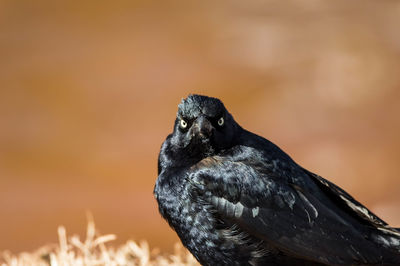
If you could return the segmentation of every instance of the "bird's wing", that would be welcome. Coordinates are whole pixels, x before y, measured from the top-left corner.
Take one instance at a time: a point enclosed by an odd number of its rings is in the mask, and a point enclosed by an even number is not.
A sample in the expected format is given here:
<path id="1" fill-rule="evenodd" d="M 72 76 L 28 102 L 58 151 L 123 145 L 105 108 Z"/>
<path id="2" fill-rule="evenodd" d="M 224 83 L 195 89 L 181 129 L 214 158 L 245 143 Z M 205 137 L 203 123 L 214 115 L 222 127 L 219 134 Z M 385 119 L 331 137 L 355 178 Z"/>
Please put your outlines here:
<path id="1" fill-rule="evenodd" d="M 376 263 L 380 261 L 382 254 L 373 243 L 367 240 L 367 232 L 358 224 L 357 220 L 346 214 L 346 210 L 341 210 L 341 206 L 337 206 L 325 197 L 321 198 L 320 193 L 309 192 L 306 188 L 294 184 L 290 184 L 283 178 L 276 177 L 269 171 L 264 171 L 250 162 L 240 162 L 224 161 L 220 156 L 201 161 L 190 176 L 192 182 L 200 186 L 203 191 L 208 191 L 203 195 L 215 209 L 221 219 L 226 220 L 239 226 L 241 230 L 288 254 L 301 258 L 329 264 L 358 263 Z M 331 193 L 344 197 L 350 204 L 356 204 L 354 200 L 339 188 L 331 186 Z M 379 223 L 383 223 L 378 217 L 372 216 Z M 319 183 L 324 181 L 316 176 Z M 359 213 L 364 211 L 360 208 Z"/>
<path id="2" fill-rule="evenodd" d="M 345 191 L 331 182 L 305 169 L 303 169 L 314 181 L 317 185 L 332 202 L 339 206 L 348 214 L 352 216 L 357 219 L 361 223 L 373 227 L 380 231 L 384 235 L 396 239 L 400 239 L 400 228 L 394 228 L 389 226 L 386 222 L 381 219 L 355 199 Z M 397 240 L 398 244 L 389 245 L 399 250 L 400 240 Z"/>
<path id="3" fill-rule="evenodd" d="M 348 212 L 353 214 L 355 217 L 359 218 L 361 222 L 377 227 L 386 227 L 387 223 L 382 220 L 360 203 L 342 189 L 331 182 L 305 169 L 303 169 L 315 182 L 326 195 L 333 201 L 345 208 Z"/>

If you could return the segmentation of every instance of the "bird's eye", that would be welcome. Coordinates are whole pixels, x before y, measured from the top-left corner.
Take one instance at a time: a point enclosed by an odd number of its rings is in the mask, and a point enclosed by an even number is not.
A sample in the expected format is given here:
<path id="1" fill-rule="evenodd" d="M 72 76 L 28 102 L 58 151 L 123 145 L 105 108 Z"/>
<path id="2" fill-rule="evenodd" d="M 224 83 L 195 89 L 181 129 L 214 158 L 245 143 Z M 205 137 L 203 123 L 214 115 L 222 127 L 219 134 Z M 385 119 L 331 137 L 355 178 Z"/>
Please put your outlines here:
<path id="1" fill-rule="evenodd" d="M 185 129 L 187 126 L 187 122 L 185 120 L 181 119 L 180 122 L 180 124 L 181 128 Z"/>
<path id="2" fill-rule="evenodd" d="M 224 118 L 222 116 L 218 121 L 218 125 L 221 126 L 223 126 L 224 122 Z"/>

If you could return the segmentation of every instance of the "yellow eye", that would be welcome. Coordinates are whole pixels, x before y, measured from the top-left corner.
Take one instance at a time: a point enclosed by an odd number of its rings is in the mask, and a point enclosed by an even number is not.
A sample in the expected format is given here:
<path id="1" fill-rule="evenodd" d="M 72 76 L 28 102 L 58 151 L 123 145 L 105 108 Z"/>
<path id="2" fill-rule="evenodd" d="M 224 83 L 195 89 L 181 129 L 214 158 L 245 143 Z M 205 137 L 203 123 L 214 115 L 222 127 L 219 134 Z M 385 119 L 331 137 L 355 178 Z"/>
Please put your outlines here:
<path id="1" fill-rule="evenodd" d="M 222 116 L 218 121 L 218 125 L 221 126 L 224 124 L 224 119 Z"/>
<path id="2" fill-rule="evenodd" d="M 180 122 L 181 129 L 182 128 L 186 128 L 187 126 L 187 122 L 185 120 L 181 119 Z"/>

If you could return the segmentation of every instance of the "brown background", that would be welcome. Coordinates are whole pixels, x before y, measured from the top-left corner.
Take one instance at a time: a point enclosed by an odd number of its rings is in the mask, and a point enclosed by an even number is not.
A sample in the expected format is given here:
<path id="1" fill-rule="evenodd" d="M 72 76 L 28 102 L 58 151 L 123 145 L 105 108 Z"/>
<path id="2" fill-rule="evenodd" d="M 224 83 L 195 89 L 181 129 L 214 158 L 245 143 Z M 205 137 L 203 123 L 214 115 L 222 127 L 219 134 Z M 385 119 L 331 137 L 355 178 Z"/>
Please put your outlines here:
<path id="1" fill-rule="evenodd" d="M 120 243 L 128 239 L 146 239 L 153 245 L 168 251 L 177 238 L 160 217 L 152 193 L 156 175 L 156 161 L 160 145 L 172 128 L 177 106 L 181 98 L 193 92 L 219 97 L 242 126 L 275 142 L 303 166 L 337 183 L 391 224 L 400 226 L 400 103 L 400 1 L 349 1 L 345 0 L 325 1 L 159 1 L 10 1 L 0 1 L 0 250 L 9 249 L 15 252 L 34 249 L 46 243 L 56 241 L 56 227 L 62 223 L 70 233 L 83 233 L 86 225 L 85 212 L 90 209 L 101 232 L 117 234 Z"/>

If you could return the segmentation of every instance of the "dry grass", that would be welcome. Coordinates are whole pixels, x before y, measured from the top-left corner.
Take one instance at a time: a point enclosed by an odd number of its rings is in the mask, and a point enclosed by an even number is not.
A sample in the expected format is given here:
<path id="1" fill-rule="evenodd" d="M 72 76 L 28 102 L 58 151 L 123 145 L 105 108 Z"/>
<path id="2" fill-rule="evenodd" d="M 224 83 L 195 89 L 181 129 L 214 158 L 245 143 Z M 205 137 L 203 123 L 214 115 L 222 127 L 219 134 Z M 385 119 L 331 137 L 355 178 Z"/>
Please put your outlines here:
<path id="1" fill-rule="evenodd" d="M 116 239 L 115 234 L 99 235 L 92 220 L 89 215 L 86 238 L 83 242 L 78 235 L 74 235 L 67 237 L 66 229 L 62 226 L 58 226 L 58 234 L 59 240 L 58 244 L 48 245 L 42 247 L 31 253 L 23 252 L 17 255 L 13 254 L 9 251 L 5 251 L 0 254 L 0 266 L 7 266 L 40 265 L 65 266 L 72 265 L 76 266 L 83 265 L 141 265 L 199 265 L 194 257 L 185 249 L 179 244 L 175 244 L 175 250 L 173 254 L 167 255 L 162 255 L 158 249 L 150 250 L 148 244 L 144 241 L 137 243 L 131 240 L 127 241 L 127 243 L 116 248 L 105 244 Z"/>

